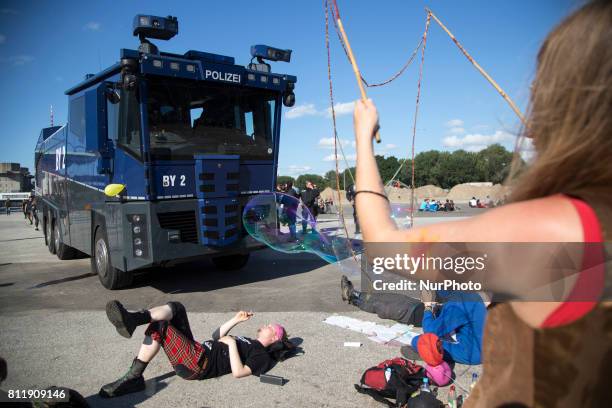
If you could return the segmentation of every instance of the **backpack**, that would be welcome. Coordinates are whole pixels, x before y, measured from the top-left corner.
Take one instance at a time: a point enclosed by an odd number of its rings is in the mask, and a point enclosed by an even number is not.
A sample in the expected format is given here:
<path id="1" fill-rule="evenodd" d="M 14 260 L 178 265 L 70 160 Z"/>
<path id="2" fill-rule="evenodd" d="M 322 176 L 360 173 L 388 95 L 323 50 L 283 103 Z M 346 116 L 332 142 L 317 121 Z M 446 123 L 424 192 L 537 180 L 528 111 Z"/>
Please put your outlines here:
<path id="1" fill-rule="evenodd" d="M 354 384 L 357 392 L 369 395 L 377 401 L 384 403 L 389 407 L 399 407 L 405 404 L 412 393 L 416 391 L 419 387 L 425 374 L 424 367 L 400 357 L 386 360 L 373 367 L 368 368 L 363 374 L 359 384 Z M 388 399 L 395 399 L 395 404 Z"/>

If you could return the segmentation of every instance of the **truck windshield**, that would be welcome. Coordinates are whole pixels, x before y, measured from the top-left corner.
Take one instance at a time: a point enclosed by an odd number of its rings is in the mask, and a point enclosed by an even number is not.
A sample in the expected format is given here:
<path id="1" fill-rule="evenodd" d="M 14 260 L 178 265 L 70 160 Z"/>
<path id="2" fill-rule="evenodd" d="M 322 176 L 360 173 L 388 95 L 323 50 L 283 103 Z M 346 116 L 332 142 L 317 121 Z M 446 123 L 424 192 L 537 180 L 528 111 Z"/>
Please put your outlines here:
<path id="1" fill-rule="evenodd" d="M 239 155 L 244 159 L 264 159 L 271 160 L 273 156 L 273 128 L 276 96 L 272 92 L 173 79 L 153 79 L 149 81 L 147 102 L 151 158 L 159 160 L 179 160 L 192 159 L 195 154 L 224 154 Z"/>

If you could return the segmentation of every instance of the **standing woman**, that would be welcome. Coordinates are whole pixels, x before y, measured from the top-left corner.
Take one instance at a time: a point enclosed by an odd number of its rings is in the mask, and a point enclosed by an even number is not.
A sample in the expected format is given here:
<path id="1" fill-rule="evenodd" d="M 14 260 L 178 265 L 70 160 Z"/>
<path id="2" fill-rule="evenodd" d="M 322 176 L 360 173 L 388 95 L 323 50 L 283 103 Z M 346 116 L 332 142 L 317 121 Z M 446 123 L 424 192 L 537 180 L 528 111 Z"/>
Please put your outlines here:
<path id="1" fill-rule="evenodd" d="M 529 113 L 523 136 L 532 138 L 536 153 L 534 161 L 517 176 L 513 176 L 513 191 L 508 204 L 472 218 L 409 230 L 398 230 L 392 219 L 374 157 L 372 138 L 378 123 L 378 114 L 372 101 L 356 102 L 354 121 L 357 150 L 357 208 L 365 242 L 403 242 L 428 241 L 422 237 L 432 237 L 441 242 L 471 242 L 477 236 L 479 242 L 604 242 L 612 240 L 612 1 L 596 0 L 588 3 L 567 18 L 549 34 L 539 52 L 536 75 L 531 94 Z M 555 407 L 599 407 L 612 400 L 609 371 L 612 366 L 612 304 L 600 299 L 610 299 L 610 265 L 604 264 L 600 281 L 595 275 L 580 274 L 568 298 L 563 302 L 512 302 L 498 305 L 490 310 L 484 331 L 482 351 L 483 359 L 483 375 L 464 407 L 536 406 Z M 594 278 L 601 295 L 596 302 L 571 296 L 586 284 L 593 283 Z M 505 274 L 520 280 L 539 271 L 523 271 L 512 265 Z"/>

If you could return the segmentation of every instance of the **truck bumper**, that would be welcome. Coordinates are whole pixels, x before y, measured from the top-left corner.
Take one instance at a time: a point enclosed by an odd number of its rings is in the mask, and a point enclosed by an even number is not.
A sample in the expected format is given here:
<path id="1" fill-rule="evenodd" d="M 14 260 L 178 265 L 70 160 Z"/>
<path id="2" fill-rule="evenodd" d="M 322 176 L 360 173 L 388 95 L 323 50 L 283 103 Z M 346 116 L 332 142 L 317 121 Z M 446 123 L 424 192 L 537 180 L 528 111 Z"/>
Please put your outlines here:
<path id="1" fill-rule="evenodd" d="M 150 202 L 129 202 L 121 204 L 120 217 L 122 228 L 118 228 L 120 245 L 124 265 L 113 265 L 122 270 L 132 270 L 170 263 L 178 263 L 203 257 L 223 256 L 248 253 L 252 251 L 265 248 L 265 246 L 248 235 L 242 227 L 241 217 L 242 207 L 249 197 L 245 197 L 244 202 L 239 206 L 238 221 L 238 237 L 234 242 L 224 245 L 203 245 L 201 219 L 198 215 L 199 209 L 198 200 L 181 200 Z"/>

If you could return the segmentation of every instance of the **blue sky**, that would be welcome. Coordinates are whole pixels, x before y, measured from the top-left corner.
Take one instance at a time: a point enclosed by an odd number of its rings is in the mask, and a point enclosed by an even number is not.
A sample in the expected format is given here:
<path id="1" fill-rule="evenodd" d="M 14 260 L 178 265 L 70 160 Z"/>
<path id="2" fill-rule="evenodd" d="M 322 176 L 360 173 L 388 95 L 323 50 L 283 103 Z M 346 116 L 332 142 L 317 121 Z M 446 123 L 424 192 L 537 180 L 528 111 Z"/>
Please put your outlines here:
<path id="1" fill-rule="evenodd" d="M 118 61 L 120 48 L 137 48 L 137 39 L 131 35 L 132 17 L 139 13 L 178 16 L 180 35 L 167 42 L 157 42 L 161 50 L 180 53 L 193 49 L 234 56 L 240 65 L 249 63 L 249 45 L 261 43 L 294 50 L 291 64 L 274 63 L 273 71 L 297 75 L 296 105 L 292 110 L 284 108 L 280 154 L 279 173 L 293 175 L 310 172 L 322 174 L 334 167 L 331 145 L 332 129 L 328 113 L 329 104 L 322 1 L 132 1 L 44 1 L 40 2 L 3 0 L 0 6 L 0 121 L 3 130 L 0 139 L 0 161 L 20 162 L 31 169 L 35 143 L 41 128 L 49 124 L 49 106 L 53 104 L 56 123 L 64 124 L 67 116 L 67 101 L 63 91 L 82 80 L 85 73 L 94 73 Z M 528 88 L 534 71 L 536 54 L 545 35 L 578 5 L 578 1 L 554 0 L 496 2 L 477 0 L 464 1 L 338 0 L 344 25 L 363 74 L 370 83 L 386 79 L 402 66 L 418 43 L 425 24 L 425 6 L 430 7 L 475 58 L 516 102 L 524 110 L 528 98 Z M 505 102 L 470 64 L 440 28 L 433 21 L 428 36 L 416 147 L 417 152 L 432 149 L 451 150 L 459 148 L 476 150 L 497 141 L 512 149 L 519 122 Z M 402 76 L 388 86 L 367 91 L 379 108 L 383 143 L 376 146 L 377 153 L 405 157 L 409 153 L 418 71 L 418 60 Z M 359 96 L 352 71 L 332 31 L 332 69 L 339 114 L 339 133 L 349 158 L 354 158 L 351 102 Z"/>

